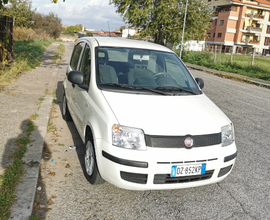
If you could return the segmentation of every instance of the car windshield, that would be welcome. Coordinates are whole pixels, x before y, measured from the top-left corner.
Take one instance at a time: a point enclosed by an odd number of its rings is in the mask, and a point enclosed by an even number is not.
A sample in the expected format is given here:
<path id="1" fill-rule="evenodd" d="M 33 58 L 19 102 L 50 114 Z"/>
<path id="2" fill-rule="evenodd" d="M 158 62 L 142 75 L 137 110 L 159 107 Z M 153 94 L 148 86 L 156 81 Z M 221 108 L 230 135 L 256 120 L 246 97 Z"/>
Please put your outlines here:
<path id="1" fill-rule="evenodd" d="M 97 83 L 100 89 L 114 89 L 131 92 L 138 91 L 150 92 L 162 95 L 173 94 L 199 94 L 201 93 L 193 78 L 182 63 L 174 53 L 151 50 L 128 48 L 98 47 L 96 49 L 96 63 Z"/>

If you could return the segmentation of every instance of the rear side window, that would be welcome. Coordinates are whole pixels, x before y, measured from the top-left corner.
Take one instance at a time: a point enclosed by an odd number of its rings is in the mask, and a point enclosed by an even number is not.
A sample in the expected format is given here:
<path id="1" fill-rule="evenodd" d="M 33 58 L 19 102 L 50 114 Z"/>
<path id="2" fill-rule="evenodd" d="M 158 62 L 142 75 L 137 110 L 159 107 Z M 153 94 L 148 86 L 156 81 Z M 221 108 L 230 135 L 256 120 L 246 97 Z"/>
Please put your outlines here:
<path id="1" fill-rule="evenodd" d="M 74 49 L 70 63 L 71 67 L 75 70 L 76 70 L 78 63 L 79 59 L 83 46 L 83 44 L 77 44 Z"/>

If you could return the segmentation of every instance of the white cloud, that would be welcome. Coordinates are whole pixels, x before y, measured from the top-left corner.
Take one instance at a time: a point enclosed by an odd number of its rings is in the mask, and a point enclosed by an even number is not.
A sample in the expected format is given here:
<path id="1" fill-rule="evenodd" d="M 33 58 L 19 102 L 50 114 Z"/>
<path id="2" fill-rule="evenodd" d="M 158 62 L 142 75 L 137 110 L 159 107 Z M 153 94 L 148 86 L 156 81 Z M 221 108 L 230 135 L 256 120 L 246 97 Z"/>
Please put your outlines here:
<path id="1" fill-rule="evenodd" d="M 50 3 L 50 0 L 32 0 L 32 9 L 36 8 L 36 11 L 42 14 L 48 14 L 51 12 L 56 13 L 61 20 L 63 24 L 71 25 L 80 24 L 88 28 L 99 30 L 103 29 L 104 30 L 108 30 L 108 20 L 110 25 L 110 30 L 112 31 L 116 29 L 125 24 L 119 14 L 115 13 L 116 9 L 113 5 L 109 5 L 109 0 L 65 0 L 65 2 L 58 0 L 58 4 Z M 44 4 L 44 1 L 49 2 Z"/>

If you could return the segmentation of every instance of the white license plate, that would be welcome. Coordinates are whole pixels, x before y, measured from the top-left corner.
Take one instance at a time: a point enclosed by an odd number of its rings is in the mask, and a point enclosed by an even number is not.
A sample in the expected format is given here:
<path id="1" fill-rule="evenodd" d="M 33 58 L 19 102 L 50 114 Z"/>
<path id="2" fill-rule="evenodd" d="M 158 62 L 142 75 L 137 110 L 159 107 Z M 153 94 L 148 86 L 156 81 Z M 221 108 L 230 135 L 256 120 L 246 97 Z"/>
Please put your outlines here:
<path id="1" fill-rule="evenodd" d="M 171 173 L 171 177 L 187 176 L 196 175 L 200 175 L 205 174 L 206 167 L 206 163 L 202 164 L 198 164 L 188 165 L 175 166 L 172 166 Z"/>

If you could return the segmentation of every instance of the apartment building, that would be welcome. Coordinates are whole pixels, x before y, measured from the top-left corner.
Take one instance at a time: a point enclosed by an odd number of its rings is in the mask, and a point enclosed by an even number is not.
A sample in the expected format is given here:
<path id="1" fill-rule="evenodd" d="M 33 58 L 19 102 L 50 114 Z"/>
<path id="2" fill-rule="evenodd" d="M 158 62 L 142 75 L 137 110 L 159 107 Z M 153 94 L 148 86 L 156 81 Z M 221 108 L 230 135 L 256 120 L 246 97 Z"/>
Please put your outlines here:
<path id="1" fill-rule="evenodd" d="M 233 49 L 234 52 L 247 51 L 248 48 L 254 48 L 256 52 L 262 53 L 263 55 L 270 54 L 270 0 L 205 0 L 213 10 L 213 15 L 211 23 L 213 27 L 213 29 L 207 32 L 209 37 L 205 42 L 209 45 L 222 45 L 223 51 L 229 51 L 228 48 Z"/>

